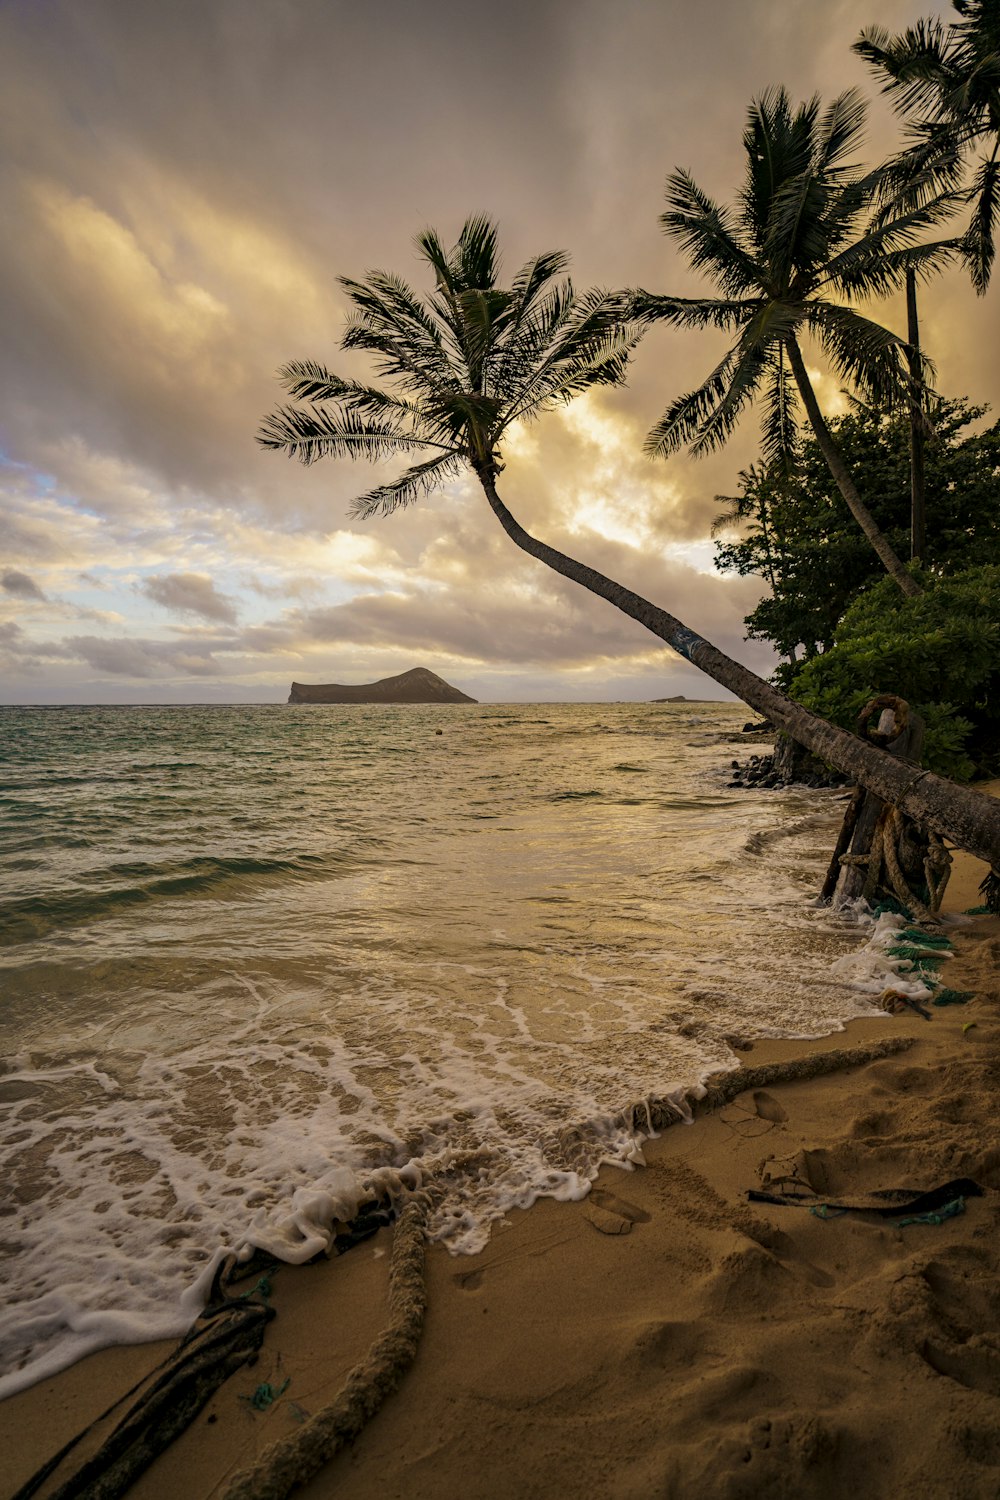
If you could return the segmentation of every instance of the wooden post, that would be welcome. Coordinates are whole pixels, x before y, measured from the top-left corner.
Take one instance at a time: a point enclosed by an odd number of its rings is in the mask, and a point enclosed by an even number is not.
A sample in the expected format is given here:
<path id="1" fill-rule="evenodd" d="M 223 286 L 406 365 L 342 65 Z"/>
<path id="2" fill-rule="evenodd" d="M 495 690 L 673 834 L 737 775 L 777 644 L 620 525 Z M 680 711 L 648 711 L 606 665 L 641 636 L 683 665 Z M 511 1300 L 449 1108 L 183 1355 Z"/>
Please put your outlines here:
<path id="1" fill-rule="evenodd" d="M 920 764 L 925 728 L 924 722 L 920 716 L 910 712 L 903 700 L 888 695 L 872 700 L 859 717 L 857 733 L 880 744 L 892 754 L 915 765 Z M 887 803 L 870 792 L 865 792 L 859 807 L 855 809 L 853 800 L 848 809 L 848 816 L 855 815 L 850 847 L 850 859 L 871 855 L 875 832 L 881 833 L 880 819 Z M 844 867 L 839 889 L 840 900 L 845 901 L 856 899 L 871 888 L 868 867 L 863 864 L 848 863 Z M 868 723 L 876 709 L 882 709 L 878 730 L 868 731 Z M 836 856 L 838 861 L 850 832 L 842 829 Z M 823 889 L 825 895 L 833 873 L 832 866 Z"/>

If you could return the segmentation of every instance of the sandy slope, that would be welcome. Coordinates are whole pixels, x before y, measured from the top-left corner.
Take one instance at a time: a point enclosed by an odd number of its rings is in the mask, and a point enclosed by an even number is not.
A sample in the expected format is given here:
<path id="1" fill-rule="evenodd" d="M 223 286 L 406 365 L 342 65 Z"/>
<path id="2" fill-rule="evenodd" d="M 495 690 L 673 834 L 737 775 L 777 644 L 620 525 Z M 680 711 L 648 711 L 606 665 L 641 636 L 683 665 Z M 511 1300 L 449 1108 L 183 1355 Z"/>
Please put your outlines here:
<path id="1" fill-rule="evenodd" d="M 829 1497 L 994 1500 L 1000 1491 L 1000 1010 L 1000 920 L 987 918 L 960 928 L 947 982 L 978 992 L 969 1006 L 933 1011 L 933 1020 L 879 1016 L 821 1043 L 759 1043 L 746 1063 L 901 1034 L 915 1038 L 911 1051 L 814 1081 L 779 1085 L 667 1131 L 646 1150 L 648 1167 L 629 1173 L 608 1168 L 584 1204 L 543 1203 L 511 1219 L 477 1258 L 428 1255 L 429 1311 L 416 1363 L 363 1434 L 301 1493 L 340 1500 L 564 1497 L 582 1489 L 596 1497 Z M 329 1401 L 384 1322 L 390 1231 L 334 1262 L 278 1273 L 274 1299 L 278 1310 L 256 1368 L 235 1375 L 131 1493 L 139 1500 L 221 1495 L 233 1472 Z M 164 1346 L 106 1352 L 0 1406 L 0 1492 L 10 1493 L 41 1459 L 162 1355 Z M 794 1171 L 828 1195 L 973 1177 L 988 1191 L 943 1225 L 902 1228 L 860 1213 L 823 1221 L 800 1208 L 747 1204 L 745 1192 L 766 1177 Z M 267 1412 L 254 1412 L 246 1398 L 260 1382 L 289 1379 L 286 1393 Z M 981 872 L 968 868 L 949 905 L 969 904 Z"/>

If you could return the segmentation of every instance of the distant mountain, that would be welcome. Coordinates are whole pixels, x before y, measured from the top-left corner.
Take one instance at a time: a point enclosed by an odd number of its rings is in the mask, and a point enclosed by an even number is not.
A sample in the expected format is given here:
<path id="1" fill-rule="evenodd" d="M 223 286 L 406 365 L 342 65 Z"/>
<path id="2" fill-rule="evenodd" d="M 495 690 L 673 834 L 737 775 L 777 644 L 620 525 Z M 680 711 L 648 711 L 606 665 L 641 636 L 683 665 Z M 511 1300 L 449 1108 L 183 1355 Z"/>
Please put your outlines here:
<path id="1" fill-rule="evenodd" d="M 288 703 L 474 703 L 478 701 L 445 682 L 442 678 L 426 668 L 416 668 L 402 674 L 363 685 L 326 684 L 313 686 L 292 682 Z"/>

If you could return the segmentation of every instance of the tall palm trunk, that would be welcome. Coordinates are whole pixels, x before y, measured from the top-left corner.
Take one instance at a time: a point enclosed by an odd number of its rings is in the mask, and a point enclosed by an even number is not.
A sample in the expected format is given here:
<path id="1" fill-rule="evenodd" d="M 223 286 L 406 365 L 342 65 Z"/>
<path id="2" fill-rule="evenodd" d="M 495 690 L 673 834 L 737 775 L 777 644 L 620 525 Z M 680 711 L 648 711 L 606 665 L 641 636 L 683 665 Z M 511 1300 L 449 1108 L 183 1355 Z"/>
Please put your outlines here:
<path id="1" fill-rule="evenodd" d="M 894 551 L 858 492 L 842 454 L 821 412 L 796 340 L 789 337 L 785 345 L 793 375 L 811 425 L 826 462 L 845 502 L 884 566 L 906 596 L 915 597 L 923 592 Z"/>
<path id="2" fill-rule="evenodd" d="M 909 267 L 906 272 L 906 291 L 908 354 L 908 362 L 910 381 L 909 398 L 911 482 L 911 561 L 921 561 L 925 548 L 925 483 L 923 405 L 918 315 L 915 271 Z"/>
<path id="3" fill-rule="evenodd" d="M 851 776 L 882 799 L 900 807 L 964 849 L 1000 869 L 1000 801 L 912 766 L 840 729 L 796 704 L 661 608 L 590 567 L 575 560 L 533 537 L 518 523 L 496 493 L 493 468 L 488 464 L 476 470 L 491 508 L 510 539 L 526 553 L 610 603 L 667 643 L 693 664 L 787 732 L 821 758 Z"/>

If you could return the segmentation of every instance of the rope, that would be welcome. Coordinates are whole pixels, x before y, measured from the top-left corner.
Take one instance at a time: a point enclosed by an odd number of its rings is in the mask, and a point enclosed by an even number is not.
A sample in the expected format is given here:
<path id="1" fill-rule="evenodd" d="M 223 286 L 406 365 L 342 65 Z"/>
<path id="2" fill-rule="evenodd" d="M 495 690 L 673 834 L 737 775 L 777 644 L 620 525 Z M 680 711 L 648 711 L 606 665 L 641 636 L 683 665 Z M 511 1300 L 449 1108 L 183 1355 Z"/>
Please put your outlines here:
<path id="1" fill-rule="evenodd" d="M 909 908 L 916 921 L 934 923 L 935 919 L 934 910 L 925 905 L 911 890 L 900 867 L 897 852 L 897 843 L 902 838 L 904 829 L 903 814 L 897 805 L 891 809 L 891 832 L 887 823 L 886 834 L 883 840 L 883 852 L 892 887 L 901 902 Z"/>
<path id="2" fill-rule="evenodd" d="M 916 774 L 897 797 L 895 802 L 895 806 L 900 806 L 905 799 L 913 790 L 920 780 L 927 775 L 930 774 L 929 769 L 923 769 Z"/>
<path id="3" fill-rule="evenodd" d="M 19 1489 L 13 1500 L 115 1500 L 126 1493 L 157 1455 L 188 1427 L 218 1387 L 261 1348 L 266 1324 L 274 1315 L 272 1308 L 256 1300 L 217 1303 L 207 1308 L 175 1351 L 147 1377 L 72 1440 Z"/>
<path id="4" fill-rule="evenodd" d="M 912 1225 L 930 1225 L 938 1227 L 947 1220 L 960 1214 L 965 1211 L 965 1200 L 961 1196 L 944 1205 L 936 1212 L 930 1212 L 913 1216 L 899 1220 L 894 1227 L 900 1229 Z"/>
<path id="5" fill-rule="evenodd" d="M 425 1208 L 413 1199 L 403 1209 L 396 1222 L 390 1264 L 390 1324 L 372 1344 L 364 1361 L 357 1365 L 332 1403 L 307 1421 L 302 1428 L 271 1446 L 253 1466 L 238 1473 L 225 1492 L 224 1500 L 283 1500 L 293 1489 L 308 1482 L 344 1446 L 355 1439 L 396 1386 L 416 1355 L 427 1301 L 424 1274 L 424 1236 Z"/>
<path id="6" fill-rule="evenodd" d="M 740 1068 L 711 1076 L 706 1083 L 701 1105 L 704 1110 L 719 1110 L 745 1091 L 772 1087 L 780 1083 L 803 1081 L 842 1070 L 856 1068 L 897 1054 L 913 1046 L 915 1040 L 910 1037 L 885 1037 L 873 1042 L 792 1059 Z M 657 1128 L 676 1123 L 678 1118 L 675 1108 L 672 1115 L 664 1107 L 670 1100 L 649 1100 L 650 1116 Z"/>
<path id="7" fill-rule="evenodd" d="M 886 857 L 885 846 L 888 840 L 888 833 L 884 811 L 874 829 L 869 852 L 867 872 L 862 894 L 865 901 L 871 906 L 875 901 L 881 877 L 883 863 Z"/>
<path id="8" fill-rule="evenodd" d="M 909 916 L 916 921 L 934 924 L 950 877 L 952 857 L 937 833 L 929 831 L 929 842 L 923 865 L 929 896 L 926 904 L 916 896 L 909 884 L 899 862 L 898 849 L 904 833 L 904 814 L 896 803 L 881 818 L 874 831 L 869 851 L 862 854 L 843 854 L 839 856 L 839 865 L 866 868 L 867 872 L 862 893 L 869 906 L 873 905 L 878 891 L 884 865 L 892 889 Z"/>
<path id="9" fill-rule="evenodd" d="M 847 811 L 822 891 L 822 899 L 828 899 L 836 888 L 838 867 L 865 868 L 866 873 L 861 894 L 870 906 L 875 904 L 885 868 L 889 884 L 904 907 L 919 922 L 933 922 L 941 904 L 950 873 L 951 856 L 940 837 L 931 830 L 925 830 L 927 848 L 923 860 L 923 872 L 928 894 L 926 904 L 915 896 L 901 868 L 899 852 L 902 847 L 905 827 L 902 805 L 930 770 L 917 768 L 892 805 L 875 804 L 882 806 L 867 853 L 844 854 L 847 841 L 861 816 L 862 790 L 859 786 Z M 904 759 L 916 758 L 919 746 L 912 747 L 912 757 L 902 746 L 903 732 L 910 723 L 909 705 L 895 695 L 882 694 L 869 701 L 857 717 L 856 734 L 871 743 L 889 746 Z M 892 710 L 893 729 L 882 732 L 871 727 L 870 720 L 875 711 Z M 997 904 L 1000 908 L 1000 880 L 998 876 Z"/>
<path id="10" fill-rule="evenodd" d="M 928 851 L 924 860 L 924 870 L 930 898 L 930 909 L 936 913 L 939 909 L 951 874 L 952 856 L 937 833 L 930 829 Z"/>

